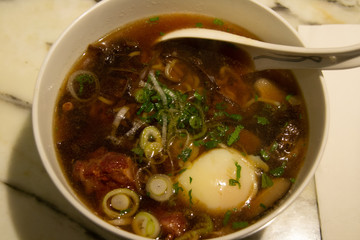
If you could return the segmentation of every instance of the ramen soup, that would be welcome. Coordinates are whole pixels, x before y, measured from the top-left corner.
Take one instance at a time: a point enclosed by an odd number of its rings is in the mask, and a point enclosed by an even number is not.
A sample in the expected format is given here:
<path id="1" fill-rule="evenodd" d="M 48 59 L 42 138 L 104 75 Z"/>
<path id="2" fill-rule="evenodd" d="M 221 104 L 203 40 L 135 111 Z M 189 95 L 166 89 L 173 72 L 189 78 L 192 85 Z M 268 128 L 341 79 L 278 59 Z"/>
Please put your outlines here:
<path id="1" fill-rule="evenodd" d="M 252 61 L 246 53 L 230 44 L 206 40 L 183 39 L 153 44 L 159 36 L 173 30 L 188 27 L 199 27 L 217 29 L 251 37 L 256 37 L 244 29 L 219 19 L 189 14 L 174 14 L 157 16 L 134 22 L 113 32 L 90 45 L 70 71 L 60 92 L 56 106 L 54 125 L 54 133 L 59 160 L 70 183 L 80 198 L 96 215 L 113 225 L 141 236 L 162 239 L 202 239 L 222 236 L 247 227 L 272 210 L 286 194 L 294 182 L 305 155 L 308 138 L 308 124 L 304 100 L 294 77 L 290 71 L 278 70 L 255 71 Z"/>

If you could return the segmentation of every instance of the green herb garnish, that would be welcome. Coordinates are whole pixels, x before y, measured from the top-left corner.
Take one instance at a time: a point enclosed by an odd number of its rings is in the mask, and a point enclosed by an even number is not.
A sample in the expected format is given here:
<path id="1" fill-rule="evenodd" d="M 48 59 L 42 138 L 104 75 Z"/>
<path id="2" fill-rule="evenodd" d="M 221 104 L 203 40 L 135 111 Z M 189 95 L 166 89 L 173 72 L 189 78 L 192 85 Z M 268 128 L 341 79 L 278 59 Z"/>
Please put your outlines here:
<path id="1" fill-rule="evenodd" d="M 198 116 L 191 116 L 189 120 L 189 124 L 193 129 L 197 129 L 201 128 L 202 124 L 201 118 Z"/>
<path id="2" fill-rule="evenodd" d="M 241 174 L 241 166 L 237 163 L 239 162 L 235 162 L 236 170 L 236 179 L 229 179 L 229 185 L 232 186 L 238 185 L 239 188 L 241 188 L 240 180 Z"/>
<path id="3" fill-rule="evenodd" d="M 144 153 L 143 149 L 139 146 L 136 147 L 130 150 L 133 152 L 133 153 L 139 156 L 144 156 Z"/>
<path id="4" fill-rule="evenodd" d="M 194 95 L 195 99 L 199 101 L 203 101 L 204 97 L 197 91 L 195 91 Z"/>
<path id="5" fill-rule="evenodd" d="M 243 221 L 239 222 L 233 222 L 232 224 L 232 228 L 235 229 L 239 229 L 244 228 L 248 226 L 248 222 L 246 221 Z"/>
<path id="6" fill-rule="evenodd" d="M 291 94 L 289 94 L 285 97 L 286 101 L 289 101 L 291 97 L 292 99 L 293 95 Z"/>
<path id="7" fill-rule="evenodd" d="M 261 157 L 266 161 L 268 161 L 270 158 L 270 156 L 268 152 L 267 152 L 263 149 L 261 149 L 260 152 Z"/>
<path id="8" fill-rule="evenodd" d="M 266 125 L 270 123 L 268 119 L 266 117 L 256 116 L 257 120 L 257 123 L 262 125 Z"/>
<path id="9" fill-rule="evenodd" d="M 271 175 L 276 176 L 274 177 L 279 177 L 283 175 L 285 170 L 286 164 L 284 161 L 283 164 L 280 166 L 276 168 L 269 171 Z"/>
<path id="10" fill-rule="evenodd" d="M 153 23 L 159 21 L 159 16 L 154 17 L 150 18 L 149 17 L 149 21 Z"/>
<path id="11" fill-rule="evenodd" d="M 239 162 L 235 162 L 236 170 L 236 180 L 239 180 L 241 176 L 241 166 L 237 163 Z"/>
<path id="12" fill-rule="evenodd" d="M 262 176 L 261 180 L 261 184 L 262 188 L 267 188 L 272 186 L 273 184 L 273 182 L 269 176 L 265 173 L 263 173 Z"/>
<path id="13" fill-rule="evenodd" d="M 228 114 L 228 118 L 229 116 L 230 118 L 235 120 L 240 121 L 242 120 L 242 116 L 239 114 Z"/>
<path id="14" fill-rule="evenodd" d="M 94 80 L 93 76 L 92 76 L 88 74 L 84 73 L 82 74 L 78 74 L 80 75 L 76 76 L 75 81 L 78 82 L 79 86 L 78 94 L 81 95 L 82 95 L 84 90 L 84 86 L 86 83 L 91 84 L 95 81 Z"/>
<path id="15" fill-rule="evenodd" d="M 227 142 L 227 145 L 230 146 L 238 140 L 239 136 L 239 135 L 241 131 L 244 127 L 242 125 L 238 125 L 235 129 L 233 133 L 229 136 L 229 138 Z"/>
<path id="16" fill-rule="evenodd" d="M 238 185 L 239 189 L 241 187 L 240 182 L 237 180 L 233 179 L 229 179 L 229 184 L 230 186 L 234 186 Z"/>
<path id="17" fill-rule="evenodd" d="M 188 148 L 186 148 L 178 155 L 178 159 L 180 159 L 184 162 L 186 162 L 190 156 L 192 151 L 192 149 Z"/>
<path id="18" fill-rule="evenodd" d="M 196 22 L 195 27 L 200 28 L 204 27 L 202 26 L 204 25 L 200 22 L 198 23 L 197 24 Z"/>
<path id="19" fill-rule="evenodd" d="M 198 140 L 193 142 L 194 146 L 199 147 L 200 147 L 200 146 L 205 144 L 203 140 Z"/>
<path id="20" fill-rule="evenodd" d="M 190 205 L 192 205 L 193 204 L 192 199 L 192 190 L 191 188 L 188 192 L 189 200 Z"/>
<path id="21" fill-rule="evenodd" d="M 215 140 L 211 140 L 207 142 L 206 141 L 203 145 L 207 148 L 205 149 L 211 149 L 217 147 L 217 146 L 219 142 Z"/>
<path id="22" fill-rule="evenodd" d="M 177 174 L 180 174 L 186 171 L 187 169 L 188 168 L 184 168 L 180 170 Z"/>
<path id="23" fill-rule="evenodd" d="M 228 223 L 232 214 L 232 211 L 229 210 L 225 213 L 223 221 L 223 226 L 226 226 Z"/>
<path id="24" fill-rule="evenodd" d="M 222 110 L 226 109 L 226 106 L 224 102 L 219 102 L 221 103 L 216 103 L 215 108 L 218 110 Z"/>
<path id="25" fill-rule="evenodd" d="M 221 20 L 216 18 L 216 19 L 213 20 L 213 22 L 215 25 L 222 26 L 224 25 L 224 22 Z"/>
<path id="26" fill-rule="evenodd" d="M 271 145 L 270 152 L 271 152 L 275 151 L 278 147 L 280 145 L 276 142 L 275 142 Z"/>
<path id="27" fill-rule="evenodd" d="M 177 192 L 181 191 L 179 190 L 184 191 L 182 187 L 179 186 L 179 182 L 177 182 L 173 184 L 174 193 L 177 194 L 179 193 Z"/>
<path id="28" fill-rule="evenodd" d="M 276 177 L 278 177 L 282 176 L 284 172 L 284 168 L 282 166 L 277 168 L 276 168 L 269 171 L 270 173 L 271 174 Z"/>

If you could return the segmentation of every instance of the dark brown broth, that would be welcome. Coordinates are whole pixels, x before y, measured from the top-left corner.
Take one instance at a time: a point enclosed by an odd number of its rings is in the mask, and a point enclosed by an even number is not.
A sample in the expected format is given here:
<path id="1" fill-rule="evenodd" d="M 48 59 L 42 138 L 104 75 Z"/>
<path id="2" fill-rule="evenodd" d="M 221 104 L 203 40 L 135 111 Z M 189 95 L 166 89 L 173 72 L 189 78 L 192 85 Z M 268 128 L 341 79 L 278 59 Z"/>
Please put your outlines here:
<path id="1" fill-rule="evenodd" d="M 282 178 L 294 180 L 305 156 L 308 133 L 307 115 L 301 93 L 294 77 L 290 71 L 269 70 L 260 72 L 254 72 L 252 63 L 246 53 L 228 44 L 202 40 L 186 40 L 168 42 L 153 48 L 152 43 L 161 34 L 176 29 L 195 26 L 201 23 L 202 27 L 217 29 L 255 38 L 253 34 L 237 26 L 224 22 L 214 21 L 214 18 L 195 15 L 176 14 L 159 17 L 159 19 L 145 19 L 115 31 L 89 46 L 87 50 L 74 66 L 68 76 L 79 70 L 86 70 L 95 74 L 100 81 L 100 89 L 97 96 L 90 101 L 78 101 L 66 90 L 66 82 L 59 95 L 54 121 L 54 135 L 60 161 L 71 184 L 87 205 L 102 218 L 109 219 L 101 210 L 101 199 L 107 192 L 103 189 L 88 194 L 83 182 L 74 179 L 74 164 L 78 161 L 86 162 L 102 151 L 122 153 L 131 158 L 137 172 L 145 164 L 132 150 L 137 146 L 141 128 L 136 134 L 117 145 L 107 139 L 112 130 L 112 123 L 118 110 L 125 106 L 129 106 L 128 117 L 120 124 L 114 136 L 121 138 L 131 128 L 133 119 L 143 119 L 144 115 L 137 114 L 142 104 L 136 101 L 134 97 L 142 75 L 149 67 L 177 59 L 179 66 L 199 78 L 188 77 L 180 83 L 167 80 L 163 74 L 159 75 L 159 82 L 171 90 L 187 94 L 187 101 L 194 101 L 197 92 L 207 97 L 202 106 L 209 131 L 196 141 L 203 141 L 199 148 L 199 154 L 208 150 L 204 143 L 211 141 L 217 126 L 221 124 L 229 128 L 226 136 L 216 136 L 225 144 L 230 134 L 240 125 L 244 127 L 235 143 L 230 146 L 245 154 L 260 155 L 263 150 L 271 156 L 265 160 L 271 170 L 283 168 Z M 159 203 L 149 198 L 143 191 L 138 192 L 142 197 L 139 209 L 153 212 L 161 208 L 169 212 L 181 211 L 186 215 L 190 212 L 196 215 L 202 209 L 190 206 L 181 199 L 175 199 L 168 203 Z M 287 97 L 277 106 L 258 100 L 258 94 L 253 87 L 255 81 L 261 78 L 265 78 L 276 84 Z M 173 168 L 169 166 L 167 153 L 163 153 L 166 162 L 156 165 L 152 171 L 170 175 L 174 180 L 176 174 L 182 169 L 183 163 L 177 158 Z M 223 226 L 224 213 L 205 212 L 212 218 L 215 232 L 226 234 L 236 230 L 228 226 Z M 230 222 L 246 221 L 251 225 L 259 216 L 248 217 L 246 210 L 239 209 L 232 214 Z M 169 155 L 178 156 L 181 152 L 184 143 L 179 136 L 176 142 L 169 149 Z M 119 187 L 123 187 L 138 190 L 135 183 L 129 183 L 125 187 L 112 181 L 105 187 L 106 191 Z M 161 122 L 152 119 L 147 123 L 161 129 Z M 300 104 L 289 104 L 288 98 L 296 96 Z M 241 115 L 241 122 L 228 116 L 232 114 Z M 200 134 L 198 130 L 189 129 L 190 135 Z M 259 123 L 259 116 L 268 121 L 265 125 Z M 196 218 L 187 218 L 190 225 L 195 224 Z M 210 233 L 203 237 L 213 237 L 217 235 Z M 75 85 L 75 91 L 80 92 L 80 86 Z M 72 104 L 70 110 L 66 107 L 68 103 Z M 123 228 L 131 232 L 130 227 Z M 95 85 L 88 84 L 90 89 Z M 279 145 L 274 148 L 275 141 Z M 261 185 L 261 176 L 258 183 Z"/>

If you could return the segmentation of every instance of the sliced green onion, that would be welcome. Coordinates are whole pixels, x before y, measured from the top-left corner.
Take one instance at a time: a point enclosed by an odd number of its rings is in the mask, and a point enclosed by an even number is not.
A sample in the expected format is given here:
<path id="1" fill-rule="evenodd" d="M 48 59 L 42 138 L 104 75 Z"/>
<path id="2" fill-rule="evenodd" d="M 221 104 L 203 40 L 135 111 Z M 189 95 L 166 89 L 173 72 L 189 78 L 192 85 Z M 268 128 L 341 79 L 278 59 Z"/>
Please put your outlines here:
<path id="1" fill-rule="evenodd" d="M 117 113 L 113 121 L 112 125 L 112 129 L 111 136 L 115 136 L 116 134 L 117 129 L 119 126 L 122 120 L 126 119 L 125 118 L 126 113 L 129 111 L 129 107 L 128 106 L 124 106 L 120 108 L 120 109 Z"/>
<path id="2" fill-rule="evenodd" d="M 162 143 L 162 139 L 160 131 L 154 126 L 149 126 L 145 128 L 144 128 L 141 134 L 140 139 L 139 145 L 144 151 L 145 156 L 149 159 L 155 156 L 161 152 L 163 147 Z"/>
<path id="3" fill-rule="evenodd" d="M 188 192 L 189 202 L 191 206 L 193 204 L 192 197 L 192 190 L 191 188 Z"/>
<path id="4" fill-rule="evenodd" d="M 276 177 L 279 177 L 283 175 L 285 170 L 283 166 L 279 166 L 281 167 L 278 167 L 274 169 L 272 169 L 270 170 L 270 174 Z"/>
<path id="5" fill-rule="evenodd" d="M 111 207 L 115 209 L 120 211 L 124 211 L 130 208 L 131 201 L 128 195 L 124 194 L 117 194 L 113 196 L 110 201 L 111 203 Z"/>
<path id="6" fill-rule="evenodd" d="M 263 149 L 261 149 L 260 152 L 261 157 L 266 161 L 268 161 L 270 158 L 270 156 L 268 152 L 267 152 Z"/>
<path id="7" fill-rule="evenodd" d="M 184 191 L 182 187 L 179 186 L 179 182 L 177 182 L 173 184 L 174 194 L 177 194 L 180 190 L 183 191 Z"/>
<path id="8" fill-rule="evenodd" d="M 178 156 L 178 158 L 182 160 L 184 162 L 186 162 L 189 158 L 191 155 L 192 149 L 190 148 L 185 148 Z"/>
<path id="9" fill-rule="evenodd" d="M 201 128 L 202 124 L 202 123 L 201 119 L 197 116 L 191 116 L 189 120 L 190 127 L 191 126 L 193 129 L 197 129 Z"/>
<path id="10" fill-rule="evenodd" d="M 195 135 L 194 134 L 193 139 L 197 139 L 204 136 L 205 135 L 207 131 L 207 127 L 205 123 L 205 116 L 203 111 L 201 107 L 196 104 L 193 104 L 193 105 L 198 111 L 200 118 L 199 117 L 201 124 L 201 131 Z"/>
<path id="11" fill-rule="evenodd" d="M 146 186 L 146 190 L 149 194 L 150 198 L 160 202 L 165 201 L 169 199 L 173 193 L 173 184 L 170 177 L 166 175 L 162 174 L 153 174 L 148 180 Z"/>
<path id="12" fill-rule="evenodd" d="M 137 234 L 141 236 L 151 238 L 155 238 L 159 235 L 160 231 L 160 225 L 158 221 L 152 214 L 145 212 L 142 211 L 137 214 L 134 218 L 132 224 L 133 231 Z"/>
<path id="13" fill-rule="evenodd" d="M 206 142 L 202 145 L 204 145 L 206 149 L 211 149 L 217 147 L 219 142 L 215 140 L 211 140 Z"/>
<path id="14" fill-rule="evenodd" d="M 273 186 L 273 182 L 272 180 L 267 174 L 263 173 L 261 179 L 261 187 L 263 188 L 267 188 Z"/>
<path id="15" fill-rule="evenodd" d="M 136 89 L 134 95 L 136 101 L 140 103 L 144 103 L 148 100 L 149 96 L 147 96 L 146 90 L 143 88 L 138 88 L 140 89 Z"/>
<path id="16" fill-rule="evenodd" d="M 150 159 L 154 157 L 159 154 L 162 150 L 162 143 L 156 142 L 150 142 L 145 145 L 144 150 L 145 157 L 148 159 Z"/>
<path id="17" fill-rule="evenodd" d="M 266 125 L 270 123 L 268 119 L 266 117 L 256 116 L 257 120 L 257 123 L 261 125 Z"/>
<path id="18" fill-rule="evenodd" d="M 84 102 L 88 101 L 94 98 L 92 97 L 96 95 L 97 95 L 100 89 L 100 84 L 98 79 L 96 75 L 93 73 L 89 71 L 83 70 L 78 70 L 71 75 L 67 83 L 67 88 L 70 93 L 73 97 L 79 101 Z M 84 98 L 84 90 L 85 84 L 93 84 L 94 86 L 93 92 L 91 95 Z M 78 87 L 75 91 L 75 86 L 77 83 Z"/>
<path id="19" fill-rule="evenodd" d="M 153 22 L 157 22 L 159 20 L 159 16 L 156 16 L 148 19 L 150 20 L 148 21 Z"/>
<path id="20" fill-rule="evenodd" d="M 167 98 L 163 90 L 160 86 L 158 80 L 157 80 L 155 75 L 153 71 L 150 71 L 148 77 L 149 75 L 149 79 L 152 83 L 154 87 L 154 88 L 158 94 L 159 94 L 161 99 L 164 106 L 167 106 Z"/>
<path id="21" fill-rule="evenodd" d="M 202 26 L 204 25 L 200 22 L 199 22 L 195 24 L 195 27 L 200 28 L 204 27 Z"/>
<path id="22" fill-rule="evenodd" d="M 223 226 L 226 226 L 228 223 L 232 214 L 232 211 L 229 210 L 225 213 L 223 221 Z"/>
<path id="23" fill-rule="evenodd" d="M 227 145 L 230 146 L 238 140 L 239 136 L 239 135 L 241 131 L 244 127 L 242 125 L 238 125 L 235 129 L 233 133 L 230 136 L 227 142 Z"/>
<path id="24" fill-rule="evenodd" d="M 224 24 L 225 23 L 221 20 L 216 18 L 216 19 L 213 20 L 213 23 L 216 25 L 223 26 Z"/>
<path id="25" fill-rule="evenodd" d="M 235 229 L 239 229 L 244 228 L 248 226 L 248 222 L 244 221 L 240 221 L 242 222 L 233 222 L 232 224 L 232 228 Z"/>
<path id="26" fill-rule="evenodd" d="M 140 200 L 138 195 L 133 191 L 129 189 L 125 188 L 118 188 L 120 189 L 115 189 L 107 193 L 103 199 L 102 204 L 102 208 L 106 215 L 107 215 L 112 218 L 127 217 L 132 216 L 137 210 L 138 209 Z"/>

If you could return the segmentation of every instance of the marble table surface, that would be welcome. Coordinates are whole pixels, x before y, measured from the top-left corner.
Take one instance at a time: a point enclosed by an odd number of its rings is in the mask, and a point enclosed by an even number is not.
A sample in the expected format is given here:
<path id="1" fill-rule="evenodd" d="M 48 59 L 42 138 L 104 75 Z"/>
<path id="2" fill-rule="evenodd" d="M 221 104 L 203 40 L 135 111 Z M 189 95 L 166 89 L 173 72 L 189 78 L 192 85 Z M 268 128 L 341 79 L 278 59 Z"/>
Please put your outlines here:
<path id="1" fill-rule="evenodd" d="M 117 239 L 90 223 L 71 206 L 54 186 L 42 165 L 33 137 L 31 117 L 31 113 L 33 90 L 40 67 L 51 45 L 66 27 L 81 14 L 98 2 L 93 0 L 0 0 L 0 126 L 0 239 L 14 240 L 63 239 L 72 240 Z M 300 25 L 329 24 L 360 24 L 360 0 L 256 0 L 275 10 L 287 20 L 295 29 Z M 247 239 L 303 239 L 313 240 L 322 239 L 315 184 L 313 179 L 300 196 L 282 215 L 275 219 L 271 225 Z"/>

